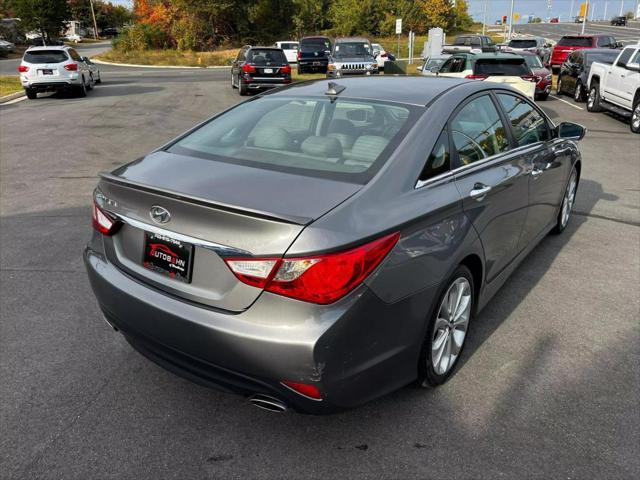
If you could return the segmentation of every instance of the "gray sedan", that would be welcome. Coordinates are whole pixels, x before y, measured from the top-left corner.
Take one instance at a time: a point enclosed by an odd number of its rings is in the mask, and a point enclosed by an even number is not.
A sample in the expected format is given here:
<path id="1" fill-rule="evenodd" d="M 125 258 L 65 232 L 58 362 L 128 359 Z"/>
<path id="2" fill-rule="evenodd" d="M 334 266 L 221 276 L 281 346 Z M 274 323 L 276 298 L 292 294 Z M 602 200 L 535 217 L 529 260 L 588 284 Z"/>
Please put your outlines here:
<path id="1" fill-rule="evenodd" d="M 262 94 L 217 115 L 143 158 L 101 175 L 92 203 L 94 233 L 83 254 L 90 281 L 107 322 L 145 356 L 172 371 L 205 385 L 246 396 L 252 404 L 270 410 L 328 413 L 356 406 L 413 382 L 425 387 L 439 386 L 454 373 L 474 318 L 524 258 L 550 231 L 561 233 L 568 224 L 580 176 L 581 156 L 575 142 L 584 136 L 584 127 L 569 123 L 554 124 L 534 103 L 505 85 L 449 78 L 377 77 L 301 83 Z"/>

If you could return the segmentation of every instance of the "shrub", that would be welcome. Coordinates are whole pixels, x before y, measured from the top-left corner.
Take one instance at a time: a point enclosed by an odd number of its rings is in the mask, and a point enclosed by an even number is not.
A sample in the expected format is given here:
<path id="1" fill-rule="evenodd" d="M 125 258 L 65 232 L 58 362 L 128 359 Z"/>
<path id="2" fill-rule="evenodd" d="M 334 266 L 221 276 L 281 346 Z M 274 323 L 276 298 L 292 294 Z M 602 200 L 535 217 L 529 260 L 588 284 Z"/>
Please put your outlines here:
<path id="1" fill-rule="evenodd" d="M 113 42 L 113 49 L 121 51 L 137 51 L 151 49 L 160 49 L 168 47 L 170 40 L 165 32 L 158 25 L 141 24 L 137 24 L 123 31 Z"/>

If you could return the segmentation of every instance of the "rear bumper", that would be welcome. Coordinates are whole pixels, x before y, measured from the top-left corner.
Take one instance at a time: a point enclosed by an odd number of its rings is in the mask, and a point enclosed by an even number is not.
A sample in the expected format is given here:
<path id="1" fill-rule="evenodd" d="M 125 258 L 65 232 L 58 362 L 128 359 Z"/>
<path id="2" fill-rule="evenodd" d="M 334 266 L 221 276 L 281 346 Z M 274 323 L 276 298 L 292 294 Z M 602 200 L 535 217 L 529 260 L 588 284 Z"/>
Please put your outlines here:
<path id="1" fill-rule="evenodd" d="M 37 91 L 44 91 L 57 90 L 75 87 L 76 86 L 80 86 L 82 82 L 81 79 L 59 79 L 61 80 L 49 81 L 36 81 L 22 80 L 22 84 L 24 88 L 30 88 Z"/>
<path id="2" fill-rule="evenodd" d="M 120 330 L 135 348 L 150 359 L 171 371 L 205 386 L 242 395 L 265 394 L 279 399 L 297 411 L 320 414 L 351 408 L 410 383 L 416 376 L 416 366 L 423 333 L 424 317 L 417 315 L 416 301 L 422 303 L 435 292 L 421 292 L 418 298 L 411 297 L 391 305 L 386 304 L 363 285 L 335 304 L 326 306 L 313 305 L 270 294 L 263 293 L 250 309 L 238 314 L 225 313 L 181 300 L 140 283 L 107 262 L 102 254 L 88 246 L 83 256 L 91 285 L 105 316 L 111 324 Z M 321 401 L 309 399 L 280 384 L 282 380 L 314 384 L 320 389 L 323 397 Z"/>
<path id="3" fill-rule="evenodd" d="M 269 89 L 292 84 L 291 83 L 291 80 L 285 81 L 261 81 L 257 80 L 259 81 L 244 82 L 244 85 L 249 89 Z"/>

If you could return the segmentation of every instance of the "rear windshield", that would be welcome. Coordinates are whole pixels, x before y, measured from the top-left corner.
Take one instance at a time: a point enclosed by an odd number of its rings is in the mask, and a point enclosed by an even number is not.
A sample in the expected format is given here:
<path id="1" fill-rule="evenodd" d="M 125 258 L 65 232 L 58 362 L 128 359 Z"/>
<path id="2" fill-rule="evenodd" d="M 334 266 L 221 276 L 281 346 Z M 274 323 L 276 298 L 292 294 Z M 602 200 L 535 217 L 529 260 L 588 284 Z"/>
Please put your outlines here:
<path id="1" fill-rule="evenodd" d="M 457 37 L 454 42 L 454 45 L 461 46 L 477 46 L 481 45 L 481 41 L 479 37 Z"/>
<path id="2" fill-rule="evenodd" d="M 511 40 L 508 45 L 509 47 L 516 48 L 534 48 L 538 45 L 537 44 L 535 40 L 530 40 L 521 39 L 517 40 Z"/>
<path id="3" fill-rule="evenodd" d="M 287 63 L 286 58 L 284 54 L 281 50 L 269 49 L 251 49 L 247 54 L 247 62 L 257 65 L 281 65 Z"/>
<path id="4" fill-rule="evenodd" d="M 170 146 L 167 150 L 171 152 L 229 163 L 285 172 L 365 184 L 386 161 L 389 155 L 417 118 L 421 110 L 414 107 L 383 102 L 353 99 L 307 98 L 266 96 L 239 105 L 211 121 Z"/>
<path id="5" fill-rule="evenodd" d="M 298 46 L 298 44 L 296 43 L 282 43 L 280 48 L 288 50 L 297 50 Z"/>
<path id="6" fill-rule="evenodd" d="M 342 42 L 335 45 L 335 49 L 333 55 L 338 58 L 345 57 L 358 57 L 367 55 L 371 55 L 371 49 L 369 44 L 364 42 Z"/>
<path id="7" fill-rule="evenodd" d="M 589 52 L 585 57 L 587 67 L 590 67 L 593 62 L 599 62 L 607 64 L 613 64 L 613 63 L 619 54 L 620 50 L 611 50 L 607 52 L 597 52 L 599 53 Z"/>
<path id="8" fill-rule="evenodd" d="M 58 50 L 38 50 L 34 51 L 29 51 L 25 52 L 24 57 L 24 61 L 30 63 L 36 64 L 55 63 L 60 63 L 64 62 L 68 60 L 68 56 L 64 51 Z"/>
<path id="9" fill-rule="evenodd" d="M 479 75 L 500 76 L 521 76 L 531 73 L 523 58 L 519 58 L 517 59 L 479 59 L 475 62 L 474 69 L 474 73 Z"/>
<path id="10" fill-rule="evenodd" d="M 544 68 L 542 63 L 540 59 L 537 55 L 528 55 L 524 56 L 525 61 L 530 68 L 535 69 L 540 69 Z"/>
<path id="11" fill-rule="evenodd" d="M 331 46 L 330 42 L 328 40 L 316 39 L 310 39 L 308 40 L 302 40 L 300 43 L 300 50 L 304 52 L 310 52 L 330 50 Z"/>
<path id="12" fill-rule="evenodd" d="M 592 44 L 592 39 L 589 37 L 563 37 L 558 41 L 557 45 L 562 46 L 590 47 Z"/>

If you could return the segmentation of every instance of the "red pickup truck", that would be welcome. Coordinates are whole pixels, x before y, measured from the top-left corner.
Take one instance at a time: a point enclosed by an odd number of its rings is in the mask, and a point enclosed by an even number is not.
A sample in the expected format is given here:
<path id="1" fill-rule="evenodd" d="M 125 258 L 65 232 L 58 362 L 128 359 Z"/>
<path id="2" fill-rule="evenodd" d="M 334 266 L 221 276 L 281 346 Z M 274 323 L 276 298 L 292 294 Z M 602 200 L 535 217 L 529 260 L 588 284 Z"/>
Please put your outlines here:
<path id="1" fill-rule="evenodd" d="M 581 49 L 600 48 L 619 48 L 621 44 L 613 37 L 609 35 L 568 35 L 562 37 L 555 46 L 552 52 L 550 62 L 552 69 L 559 69 L 562 64 L 566 59 L 569 54 L 573 51 Z"/>

